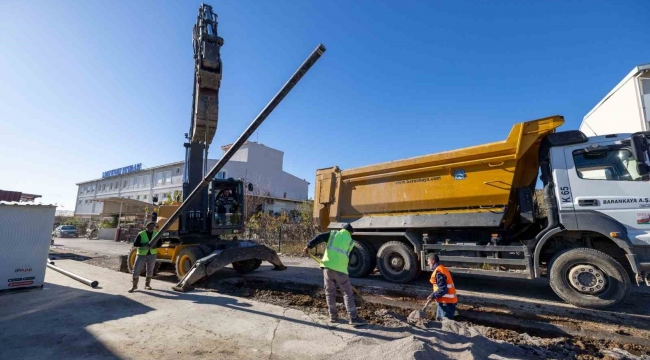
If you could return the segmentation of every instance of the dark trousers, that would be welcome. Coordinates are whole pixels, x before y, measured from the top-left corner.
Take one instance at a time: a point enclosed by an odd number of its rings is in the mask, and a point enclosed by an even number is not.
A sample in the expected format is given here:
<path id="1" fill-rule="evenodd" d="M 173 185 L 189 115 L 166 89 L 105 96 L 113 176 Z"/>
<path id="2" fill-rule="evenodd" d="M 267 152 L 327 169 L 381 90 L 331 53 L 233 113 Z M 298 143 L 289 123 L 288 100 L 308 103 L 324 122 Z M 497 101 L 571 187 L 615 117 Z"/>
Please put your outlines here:
<path id="1" fill-rule="evenodd" d="M 458 304 L 438 303 L 436 318 L 440 322 L 443 318 L 452 319 L 455 313 L 456 305 Z"/>

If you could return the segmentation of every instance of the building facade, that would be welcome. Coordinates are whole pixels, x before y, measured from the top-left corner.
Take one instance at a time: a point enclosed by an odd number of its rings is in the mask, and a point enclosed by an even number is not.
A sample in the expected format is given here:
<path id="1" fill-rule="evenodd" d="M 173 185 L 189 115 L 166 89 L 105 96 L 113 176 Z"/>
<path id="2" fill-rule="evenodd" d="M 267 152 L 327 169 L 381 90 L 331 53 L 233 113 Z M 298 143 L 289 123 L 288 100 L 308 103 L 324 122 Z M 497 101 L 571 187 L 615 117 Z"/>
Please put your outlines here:
<path id="1" fill-rule="evenodd" d="M 162 201 L 172 196 L 175 190 L 182 193 L 182 189 L 184 170 L 184 161 L 167 164 L 146 168 L 135 166 L 129 167 L 129 172 L 109 171 L 104 173 L 104 178 L 86 181 L 78 183 L 77 197 L 74 212 L 76 216 L 86 218 L 102 214 L 103 204 L 92 200 L 104 198 L 117 197 L 139 200 L 150 204 L 155 195 Z M 269 199 L 263 210 L 277 212 L 296 210 L 299 204 L 308 199 L 308 182 L 288 173 L 283 170 L 283 152 L 254 142 L 246 142 L 235 154 L 219 173 L 216 178 L 226 178 L 243 179 L 247 182 L 253 183 L 255 189 L 253 195 L 261 196 Z M 208 168 L 214 166 L 218 160 L 208 159 Z M 224 153 L 229 149 L 228 145 L 221 148 Z"/>

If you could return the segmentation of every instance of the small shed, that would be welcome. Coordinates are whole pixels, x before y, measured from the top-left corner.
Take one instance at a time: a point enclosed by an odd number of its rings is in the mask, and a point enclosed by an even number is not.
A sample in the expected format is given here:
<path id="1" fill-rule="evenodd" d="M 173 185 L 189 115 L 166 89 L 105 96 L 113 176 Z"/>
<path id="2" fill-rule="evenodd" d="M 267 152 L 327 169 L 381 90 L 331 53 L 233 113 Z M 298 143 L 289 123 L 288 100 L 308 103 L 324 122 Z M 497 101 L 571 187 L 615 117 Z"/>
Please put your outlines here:
<path id="1" fill-rule="evenodd" d="M 55 218 L 56 206 L 36 204 L 27 202 L 10 202 L 0 201 L 0 241 L 4 247 L 0 254 L 0 291 L 33 287 L 43 287 L 47 260 L 51 239 L 52 229 Z"/>

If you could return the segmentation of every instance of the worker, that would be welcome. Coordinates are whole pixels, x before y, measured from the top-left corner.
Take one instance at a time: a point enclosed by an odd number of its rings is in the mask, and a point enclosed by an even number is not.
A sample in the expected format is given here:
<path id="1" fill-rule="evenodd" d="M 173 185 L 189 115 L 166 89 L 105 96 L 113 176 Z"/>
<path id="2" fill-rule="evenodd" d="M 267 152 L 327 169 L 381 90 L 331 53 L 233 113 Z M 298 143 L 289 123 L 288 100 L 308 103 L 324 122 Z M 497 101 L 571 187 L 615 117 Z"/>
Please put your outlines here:
<path id="1" fill-rule="evenodd" d="M 360 326 L 365 325 L 365 321 L 358 317 L 352 286 L 349 278 L 348 271 L 349 256 L 353 248 L 354 244 L 351 235 L 353 229 L 350 224 L 345 224 L 341 230 L 321 233 L 308 242 L 303 251 L 307 256 L 309 250 L 321 243 L 328 242 L 320 266 L 323 270 L 324 280 L 324 286 L 326 294 L 326 301 L 328 306 L 329 320 L 332 323 L 338 323 L 338 314 L 336 306 L 336 289 L 339 288 L 343 294 L 344 302 L 350 319 L 349 324 L 355 326 Z"/>
<path id="2" fill-rule="evenodd" d="M 451 274 L 447 268 L 441 264 L 438 255 L 433 253 L 428 255 L 427 262 L 430 268 L 433 272 L 430 279 L 430 282 L 433 286 L 433 293 L 428 297 L 436 300 L 438 306 L 436 317 L 439 322 L 443 318 L 452 319 L 454 315 L 458 300 L 456 295 L 456 291 Z"/>
<path id="3" fill-rule="evenodd" d="M 237 204 L 236 200 L 231 195 L 230 190 L 224 190 L 217 198 L 216 202 L 217 208 L 217 214 L 219 222 L 219 225 L 223 226 L 224 225 L 230 225 L 230 218 L 227 219 L 226 214 L 231 212 Z"/>
<path id="4" fill-rule="evenodd" d="M 157 233 L 155 230 L 156 224 L 152 221 L 146 224 L 146 231 L 142 231 L 134 238 L 133 246 L 138 248 L 137 255 L 133 269 L 133 281 L 132 288 L 127 292 L 131 293 L 134 292 L 137 288 L 140 273 L 146 265 L 146 276 L 145 289 L 150 290 L 152 289 L 150 285 L 156 263 L 157 253 L 156 249 L 150 247 L 150 241 L 154 238 Z"/>

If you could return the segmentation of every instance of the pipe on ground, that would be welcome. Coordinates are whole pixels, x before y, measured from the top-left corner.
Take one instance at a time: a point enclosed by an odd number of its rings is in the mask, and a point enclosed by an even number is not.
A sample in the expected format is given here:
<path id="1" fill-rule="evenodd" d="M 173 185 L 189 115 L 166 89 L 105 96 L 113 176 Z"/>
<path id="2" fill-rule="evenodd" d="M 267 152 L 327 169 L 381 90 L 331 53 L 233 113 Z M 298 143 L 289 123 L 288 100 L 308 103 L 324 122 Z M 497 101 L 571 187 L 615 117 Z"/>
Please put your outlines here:
<path id="1" fill-rule="evenodd" d="M 89 286 L 92 288 L 96 288 L 98 285 L 98 281 L 91 280 L 80 276 L 63 269 L 56 266 L 54 264 L 51 260 L 48 259 L 48 262 L 47 267 L 58 272 L 63 274 L 84 284 Z"/>

